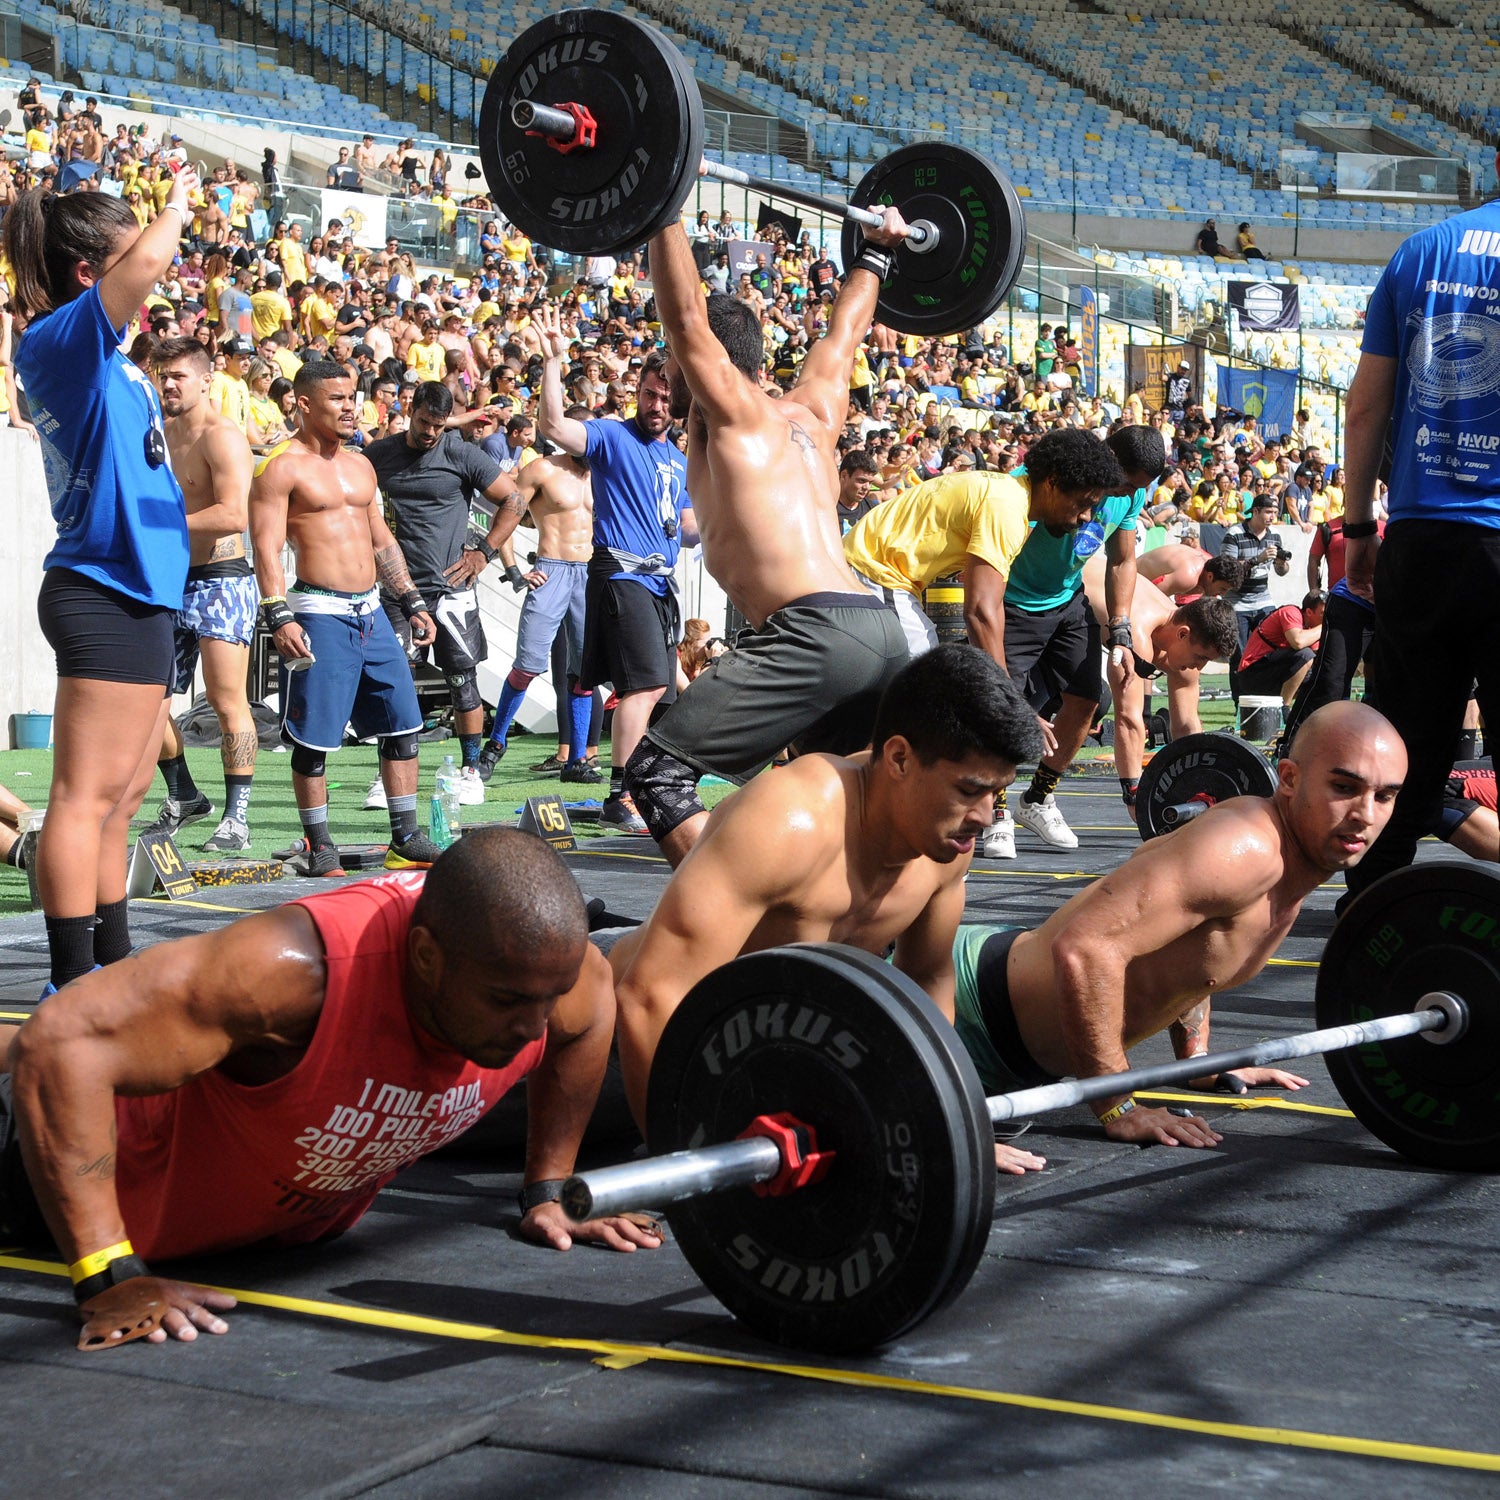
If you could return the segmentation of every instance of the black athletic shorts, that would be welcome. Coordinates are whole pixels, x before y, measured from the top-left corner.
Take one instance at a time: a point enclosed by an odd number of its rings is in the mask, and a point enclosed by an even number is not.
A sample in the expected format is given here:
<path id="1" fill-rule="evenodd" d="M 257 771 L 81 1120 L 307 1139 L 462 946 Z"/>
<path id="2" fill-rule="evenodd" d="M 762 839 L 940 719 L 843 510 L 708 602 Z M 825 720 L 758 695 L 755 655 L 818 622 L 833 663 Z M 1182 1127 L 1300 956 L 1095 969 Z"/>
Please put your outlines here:
<path id="1" fill-rule="evenodd" d="M 1242 665 L 1238 672 L 1238 687 L 1241 696 L 1278 696 L 1285 682 L 1304 664 L 1313 660 L 1313 651 L 1309 648 L 1284 647 L 1276 648 L 1247 667 Z"/>
<path id="2" fill-rule="evenodd" d="M 0 1239 L 7 1243 L 29 1246 L 44 1246 L 51 1244 L 51 1236 L 36 1200 L 22 1161 L 14 1114 L 11 1076 L 4 1072 L 0 1077 Z"/>
<path id="3" fill-rule="evenodd" d="M 1007 601 L 1005 605 L 1005 658 L 1012 679 L 1034 707 L 1040 708 L 1060 693 L 1099 702 L 1103 686 L 1101 671 L 1102 636 L 1094 614 L 1081 591 L 1065 604 L 1039 613 L 1022 610 Z"/>
<path id="4" fill-rule="evenodd" d="M 609 683 L 619 696 L 664 687 L 663 703 L 675 700 L 675 632 L 678 616 L 674 597 L 660 594 L 636 579 L 590 576 L 587 583 L 585 628 L 580 684 L 589 688 Z"/>
<path id="5" fill-rule="evenodd" d="M 55 653 L 57 677 L 158 685 L 167 691 L 173 679 L 174 647 L 174 618 L 172 609 L 144 604 L 71 569 L 48 569 L 38 597 L 38 616 L 42 631 Z"/>

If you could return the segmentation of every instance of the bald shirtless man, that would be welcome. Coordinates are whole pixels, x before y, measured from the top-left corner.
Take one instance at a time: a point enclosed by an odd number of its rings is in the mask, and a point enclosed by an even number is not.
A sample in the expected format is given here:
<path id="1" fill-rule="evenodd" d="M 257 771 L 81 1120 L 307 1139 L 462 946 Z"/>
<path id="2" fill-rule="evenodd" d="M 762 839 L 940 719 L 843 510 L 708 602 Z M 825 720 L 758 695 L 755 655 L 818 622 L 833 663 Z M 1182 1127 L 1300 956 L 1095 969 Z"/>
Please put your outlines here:
<path id="1" fill-rule="evenodd" d="M 878 707 L 872 748 L 847 758 L 814 753 L 754 779 L 715 808 L 706 829 L 670 882 L 649 920 L 617 942 L 609 955 L 617 980 L 619 1052 L 627 1098 L 638 1122 L 644 1124 L 647 1078 L 662 1030 L 682 998 L 707 973 L 738 955 L 800 940 L 847 943 L 881 956 L 894 943 L 894 963 L 925 990 L 950 1019 L 954 1014 L 953 940 L 964 909 L 964 883 L 978 834 L 990 823 L 994 796 L 1041 747 L 1040 731 L 1028 706 L 998 664 L 974 647 L 945 644 L 911 662 L 889 684 Z M 1041 1159 L 1001 1146 L 1001 1164 L 1012 1171 L 1041 1168 Z"/>
<path id="2" fill-rule="evenodd" d="M 1145 707 L 1147 687 L 1156 676 L 1165 675 L 1172 738 L 1202 732 L 1199 709 L 1201 672 L 1209 661 L 1227 661 L 1239 644 L 1233 609 L 1223 598 L 1200 597 L 1180 607 L 1156 586 L 1141 577 L 1136 582 L 1129 617 L 1133 645 L 1129 670 L 1112 649 L 1106 668 L 1114 706 L 1114 757 L 1124 803 L 1134 819 L 1135 798 L 1143 765 L 1147 718 Z M 1102 627 L 1108 628 L 1105 567 L 1100 553 L 1083 568 L 1085 598 Z M 1065 695 L 1057 720 L 1060 740 L 1074 732 L 1069 716 L 1080 713 L 1091 719 L 1096 706 Z"/>
<path id="3" fill-rule="evenodd" d="M 224 817 L 203 847 L 207 852 L 238 854 L 249 849 L 248 808 L 258 741 L 247 693 L 248 657 L 257 617 L 257 586 L 243 546 L 254 457 L 242 430 L 207 399 L 214 366 L 206 348 L 194 339 L 179 336 L 156 343 L 150 365 L 161 398 L 168 451 L 186 502 L 191 560 L 181 608 L 174 619 L 174 694 L 191 691 L 201 654 L 205 694 L 219 722 L 225 791 Z M 209 798 L 196 786 L 186 763 L 183 738 L 175 721 L 168 716 L 158 762 L 168 792 L 151 830 L 170 833 L 213 812 Z"/>
<path id="4" fill-rule="evenodd" d="M 1218 597 L 1243 587 L 1246 565 L 1238 559 L 1213 557 L 1198 547 L 1182 543 L 1172 543 L 1137 554 L 1136 561 L 1137 578 L 1149 581 L 1170 597 L 1195 596 Z"/>
<path id="5" fill-rule="evenodd" d="M 251 489 L 251 529 L 263 615 L 286 668 L 282 732 L 292 743 L 293 786 L 307 847 L 306 874 L 317 876 L 340 873 L 339 852 L 327 829 L 326 755 L 342 746 L 345 725 L 352 723 L 358 735 L 377 735 L 392 841 L 384 861 L 388 869 L 428 868 L 440 851 L 417 827 L 418 740 L 422 719 L 407 658 L 378 601 L 382 583 L 399 602 L 418 645 L 432 642 L 436 631 L 426 601 L 414 587 L 402 554 L 380 511 L 374 469 L 363 456 L 343 447 L 354 433 L 360 402 L 353 379 L 340 364 L 311 360 L 298 371 L 293 387 L 300 421 L 298 434 L 261 461 Z M 281 554 L 288 541 L 297 557 L 297 582 L 288 596 Z"/>
<path id="6" fill-rule="evenodd" d="M 567 634 L 569 684 L 568 725 L 559 727 L 559 738 L 570 750 L 559 779 L 572 783 L 599 783 L 603 775 L 585 762 L 593 689 L 580 687 L 588 564 L 593 551 L 593 503 L 588 460 L 562 453 L 534 459 L 518 472 L 518 506 L 528 511 L 537 531 L 536 565 L 520 576 L 527 591 L 517 630 L 516 654 L 497 705 L 491 733 L 479 759 L 480 775 L 487 779 L 505 751 L 508 732 L 532 681 L 548 667 L 553 643 L 561 629 Z M 507 573 L 516 566 L 511 538 L 499 545 Z M 588 421 L 592 413 L 575 405 L 564 414 L 571 421 Z"/>
<path id="7" fill-rule="evenodd" d="M 1335 873 L 1356 866 L 1387 822 L 1406 771 L 1406 750 L 1390 722 L 1364 704 L 1338 703 L 1309 716 L 1278 772 L 1279 785 L 1271 798 L 1241 796 L 1219 804 L 1172 834 L 1143 844 L 1123 865 L 1065 903 L 1034 932 L 991 925 L 961 927 L 954 949 L 958 1032 L 976 1063 L 987 1094 L 1008 1092 L 1068 1076 L 1088 1078 L 1126 1070 L 1128 1048 L 1184 1019 L 1201 1034 L 1179 1050 L 1185 1056 L 1206 1051 L 1206 1000 L 1257 975 L 1290 931 L 1307 896 Z M 1142 1106 L 1123 1094 L 1091 1105 L 1108 1135 L 1115 1140 L 1206 1147 L 1222 1139 L 1203 1119 Z M 1239 1070 L 1242 1083 L 1301 1083 L 1277 1070 Z"/>
<path id="8" fill-rule="evenodd" d="M 823 337 L 812 347 L 786 397 L 774 400 L 760 385 L 766 352 L 760 320 L 746 304 L 732 297 L 705 296 L 683 224 L 677 221 L 651 239 L 650 254 L 657 308 L 669 348 L 673 415 L 688 426 L 688 480 L 707 568 L 751 627 L 646 734 L 626 766 L 626 785 L 649 830 L 673 865 L 680 865 L 708 820 L 695 786 L 705 773 L 739 781 L 764 767 L 784 745 L 854 751 L 867 742 L 871 714 L 880 691 L 907 658 L 906 644 L 895 612 L 859 584 L 844 557 L 837 514 L 837 442 L 849 412 L 850 369 L 872 319 L 879 285 L 907 228 L 891 208 L 849 268 Z"/>
<path id="9" fill-rule="evenodd" d="M 313 1246 L 351 1230 L 399 1170 L 464 1133 L 509 1089 L 526 1077 L 528 1122 L 520 1234 L 561 1251 L 580 1240 L 625 1251 L 659 1246 L 660 1234 L 626 1215 L 573 1226 L 556 1200 L 600 1090 L 612 1037 L 613 1005 L 608 964 L 588 942 L 585 903 L 565 864 L 539 839 L 510 829 L 482 828 L 451 848 L 428 876 L 383 876 L 297 900 L 209 933 L 166 944 L 77 981 L 20 1027 L 0 1027 L 0 1231 L 8 1243 L 55 1244 L 70 1267 L 84 1326 L 80 1348 L 226 1332 L 230 1295 L 155 1275 L 148 1263 L 248 1247 Z"/>

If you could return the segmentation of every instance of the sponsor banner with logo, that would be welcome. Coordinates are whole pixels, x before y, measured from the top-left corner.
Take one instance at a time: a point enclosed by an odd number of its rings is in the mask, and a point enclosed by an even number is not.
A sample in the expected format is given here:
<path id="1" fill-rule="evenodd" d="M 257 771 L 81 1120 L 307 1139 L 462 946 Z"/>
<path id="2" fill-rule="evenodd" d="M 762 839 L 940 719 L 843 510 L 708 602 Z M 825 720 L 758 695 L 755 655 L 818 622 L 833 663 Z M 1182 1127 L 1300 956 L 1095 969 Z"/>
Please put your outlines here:
<path id="1" fill-rule="evenodd" d="M 1295 413 L 1297 374 L 1293 371 L 1234 369 L 1220 363 L 1218 367 L 1218 405 L 1221 411 L 1227 406 L 1255 419 L 1260 436 L 1267 441 L 1290 433 Z"/>
<path id="2" fill-rule="evenodd" d="M 1229 306 L 1239 314 L 1241 326 L 1246 331 L 1296 330 L 1300 328 L 1300 300 L 1298 286 L 1272 283 L 1230 280 L 1227 284 Z"/>
<path id="3" fill-rule="evenodd" d="M 1099 309 L 1097 296 L 1091 286 L 1084 285 L 1079 287 L 1080 328 L 1078 342 L 1080 361 L 1080 392 L 1087 397 L 1096 396 L 1099 357 L 1098 324 Z"/>

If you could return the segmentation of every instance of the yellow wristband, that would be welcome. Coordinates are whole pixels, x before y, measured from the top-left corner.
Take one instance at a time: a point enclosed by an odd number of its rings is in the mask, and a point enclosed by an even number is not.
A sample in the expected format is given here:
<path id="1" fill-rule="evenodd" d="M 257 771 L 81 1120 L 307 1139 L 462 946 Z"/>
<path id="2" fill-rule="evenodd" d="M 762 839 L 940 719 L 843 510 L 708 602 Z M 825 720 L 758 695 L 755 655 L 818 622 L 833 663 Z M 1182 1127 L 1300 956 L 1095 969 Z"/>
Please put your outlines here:
<path id="1" fill-rule="evenodd" d="M 80 1259 L 69 1266 L 69 1275 L 75 1285 L 105 1269 L 117 1260 L 134 1254 L 130 1240 L 124 1240 Z"/>
<path id="2" fill-rule="evenodd" d="M 1098 1117 L 1099 1122 L 1103 1127 L 1114 1122 L 1135 1109 L 1136 1105 L 1133 1097 L 1128 1097 Z"/>

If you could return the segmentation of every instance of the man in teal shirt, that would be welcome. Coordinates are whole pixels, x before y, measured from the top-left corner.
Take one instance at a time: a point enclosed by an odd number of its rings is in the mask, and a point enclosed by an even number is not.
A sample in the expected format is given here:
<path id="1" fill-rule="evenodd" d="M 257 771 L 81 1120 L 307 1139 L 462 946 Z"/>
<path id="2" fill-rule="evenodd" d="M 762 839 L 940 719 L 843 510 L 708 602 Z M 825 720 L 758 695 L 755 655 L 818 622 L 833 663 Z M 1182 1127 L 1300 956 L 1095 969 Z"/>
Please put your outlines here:
<path id="1" fill-rule="evenodd" d="M 1001 793 L 996 821 L 982 839 L 980 852 L 987 858 L 1014 858 L 1014 823 L 1019 822 L 1055 848 L 1073 849 L 1079 843 L 1056 804 L 1054 792 L 1062 774 L 1082 747 L 1102 694 L 1101 654 L 1104 644 L 1098 624 L 1083 595 L 1082 570 L 1089 557 L 1103 546 L 1107 555 L 1106 588 L 1110 650 L 1121 650 L 1127 672 L 1133 661 L 1129 619 L 1134 590 L 1137 521 L 1166 464 L 1165 444 L 1157 429 L 1138 426 L 1121 428 L 1105 440 L 1124 472 L 1123 492 L 1101 499 L 1090 522 L 1065 536 L 1053 536 L 1044 527 L 1034 526 L 1005 583 L 1003 665 L 1038 710 L 1059 694 L 1064 702 L 1053 726 L 1043 727 L 1048 746 L 1031 783 L 1012 811 Z"/>

